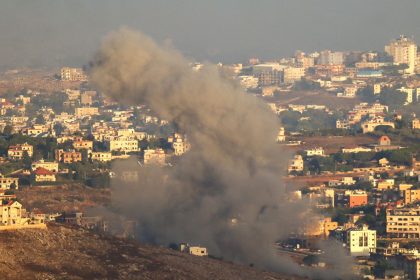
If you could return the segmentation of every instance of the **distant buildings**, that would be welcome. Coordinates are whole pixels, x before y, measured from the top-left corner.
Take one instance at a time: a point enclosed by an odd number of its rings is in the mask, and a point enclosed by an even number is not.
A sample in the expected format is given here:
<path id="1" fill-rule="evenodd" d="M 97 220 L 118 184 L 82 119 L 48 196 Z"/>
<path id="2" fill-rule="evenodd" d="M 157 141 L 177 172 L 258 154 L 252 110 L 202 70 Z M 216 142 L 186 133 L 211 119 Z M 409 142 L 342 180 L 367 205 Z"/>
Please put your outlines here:
<path id="1" fill-rule="evenodd" d="M 19 186 L 19 179 L 17 178 L 12 177 L 8 177 L 0 176 L 0 189 L 3 190 L 7 190 L 12 188 L 17 189 Z"/>
<path id="2" fill-rule="evenodd" d="M 348 230 L 347 233 L 346 243 L 351 255 L 354 256 L 369 256 L 371 251 L 376 248 L 376 230 L 370 230 L 365 225 L 359 228 L 353 228 Z"/>
<path id="3" fill-rule="evenodd" d="M 407 74 L 414 74 L 415 70 L 417 55 L 417 46 L 415 42 L 411 39 L 404 36 L 400 36 L 397 40 L 392 41 L 389 45 L 385 46 L 385 52 L 392 56 L 394 64 L 405 64 L 409 67 L 404 71 Z"/>
<path id="4" fill-rule="evenodd" d="M 28 156 L 31 157 L 33 156 L 33 146 L 28 144 L 29 143 L 25 143 L 23 144 L 18 144 L 11 146 L 9 146 L 8 151 L 8 158 L 15 160 L 20 160 L 24 158 L 24 154 L 27 153 Z"/>
<path id="5" fill-rule="evenodd" d="M 288 67 L 283 70 L 283 82 L 286 84 L 292 84 L 297 81 L 300 81 L 305 75 L 305 68 L 295 67 Z"/>
<path id="6" fill-rule="evenodd" d="M 420 119 L 413 119 L 411 123 L 411 128 L 414 129 L 420 129 Z"/>
<path id="7" fill-rule="evenodd" d="M 286 140 L 285 132 L 285 128 L 283 127 L 282 126 L 279 130 L 279 132 L 276 139 L 277 142 L 285 142 Z"/>
<path id="8" fill-rule="evenodd" d="M 189 244 L 185 243 L 181 243 L 179 246 L 179 250 L 182 252 L 197 256 L 208 256 L 208 253 L 207 248 L 199 246 L 190 246 Z"/>
<path id="9" fill-rule="evenodd" d="M 55 182 L 56 180 L 55 174 L 49 170 L 42 167 L 38 167 L 34 172 L 33 170 L 33 174 L 35 182 Z"/>
<path id="10" fill-rule="evenodd" d="M 404 203 L 406 204 L 410 204 L 416 202 L 420 200 L 420 189 L 407 189 L 403 191 L 403 195 Z"/>
<path id="11" fill-rule="evenodd" d="M 416 208 L 403 208 L 387 209 L 386 218 L 386 232 L 388 237 L 393 238 L 420 238 L 420 208 L 414 207 Z"/>
<path id="12" fill-rule="evenodd" d="M 124 137 L 117 137 L 117 138 L 106 141 L 105 144 L 109 151 L 112 152 L 116 151 L 121 152 L 135 152 L 139 151 L 138 142 L 138 140 L 130 138 Z"/>
<path id="13" fill-rule="evenodd" d="M 31 168 L 34 171 L 39 168 L 41 168 L 49 170 L 49 171 L 57 173 L 59 168 L 59 166 L 58 162 L 47 162 L 42 159 L 42 160 L 35 162 L 32 163 Z"/>
<path id="14" fill-rule="evenodd" d="M 81 162 L 82 160 L 82 156 L 81 152 L 76 151 L 72 150 L 68 151 L 64 151 L 63 149 L 59 149 L 55 150 L 55 158 L 58 162 L 67 163 Z"/>
<path id="15" fill-rule="evenodd" d="M 87 77 L 83 70 L 81 68 L 77 68 L 63 67 L 60 72 L 61 74 L 61 80 L 66 81 L 87 81 Z"/>
<path id="16" fill-rule="evenodd" d="M 75 108 L 75 116 L 79 118 L 81 117 L 88 116 L 99 115 L 99 111 L 97 107 L 77 107 L 79 108 Z"/>
<path id="17" fill-rule="evenodd" d="M 288 173 L 297 172 L 302 172 L 304 169 L 304 163 L 303 159 L 301 155 L 295 155 L 293 159 L 289 162 L 288 171 Z"/>
<path id="18" fill-rule="evenodd" d="M 90 155 L 90 159 L 93 161 L 108 162 L 112 160 L 112 153 L 110 152 L 91 152 Z"/>
<path id="19" fill-rule="evenodd" d="M 375 131 L 376 127 L 381 126 L 387 126 L 393 128 L 395 128 L 395 126 L 394 122 L 386 121 L 385 121 L 383 117 L 376 117 L 374 118 L 369 120 L 362 123 L 362 131 L 363 133 L 367 133 Z"/>
<path id="20" fill-rule="evenodd" d="M 348 207 L 351 207 L 349 208 L 364 206 L 368 204 L 368 194 L 364 191 L 359 190 L 356 190 L 352 191 L 347 191 L 346 194 L 348 201 Z"/>
<path id="21" fill-rule="evenodd" d="M 163 149 L 148 149 L 144 150 L 144 164 L 148 165 L 149 164 L 165 165 L 165 161 L 166 157 L 165 153 Z"/>
<path id="22" fill-rule="evenodd" d="M 323 65 L 339 65 L 344 64 L 344 53 L 342 52 L 335 52 L 328 50 L 324 50 L 326 51 L 321 51 L 319 56 L 318 59 L 318 64 Z"/>
<path id="23" fill-rule="evenodd" d="M 316 147 L 314 148 L 305 150 L 305 152 L 306 156 L 310 157 L 315 156 L 325 156 L 325 152 L 323 148 L 321 147 Z"/>

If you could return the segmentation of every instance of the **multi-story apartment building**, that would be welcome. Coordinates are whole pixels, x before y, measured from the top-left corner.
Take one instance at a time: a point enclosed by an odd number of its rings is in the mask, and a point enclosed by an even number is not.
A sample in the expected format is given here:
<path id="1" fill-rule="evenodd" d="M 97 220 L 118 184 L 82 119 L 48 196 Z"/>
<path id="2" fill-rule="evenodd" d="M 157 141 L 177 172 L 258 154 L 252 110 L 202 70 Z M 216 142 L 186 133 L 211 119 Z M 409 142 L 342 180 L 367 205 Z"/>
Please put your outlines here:
<path id="1" fill-rule="evenodd" d="M 301 155 L 295 155 L 293 159 L 289 161 L 288 170 L 289 173 L 294 172 L 292 171 L 299 172 L 300 172 L 304 170 L 304 163 L 303 159 Z"/>
<path id="2" fill-rule="evenodd" d="M 367 226 L 365 225 L 360 228 L 352 228 L 347 231 L 346 245 L 350 252 L 351 256 L 369 256 L 370 252 L 376 248 L 376 230 L 369 230 Z"/>
<path id="3" fill-rule="evenodd" d="M 420 200 L 420 189 L 408 189 L 403 191 L 404 203 L 406 204 L 410 204 Z"/>
<path id="4" fill-rule="evenodd" d="M 287 67 L 289 68 L 285 68 L 283 72 L 283 82 L 286 84 L 291 84 L 297 81 L 300 81 L 303 76 L 304 78 L 305 74 L 305 68 L 295 67 Z"/>
<path id="5" fill-rule="evenodd" d="M 74 151 L 65 151 L 61 149 L 57 149 L 59 150 L 55 150 L 55 159 L 59 162 L 67 163 L 80 162 L 82 161 L 82 155 L 80 152 Z"/>
<path id="6" fill-rule="evenodd" d="M 5 190 L 9 189 L 13 186 L 17 189 L 19 185 L 18 183 L 19 179 L 18 178 L 8 177 L 0 176 L 0 188 L 1 190 Z"/>
<path id="7" fill-rule="evenodd" d="M 96 161 L 107 162 L 112 160 L 112 153 L 110 152 L 93 152 L 90 154 L 90 158 L 92 161 Z"/>
<path id="8" fill-rule="evenodd" d="M 129 138 L 121 137 L 117 138 L 111 139 L 105 142 L 105 144 L 110 152 L 116 151 L 125 152 L 135 152 L 139 151 L 138 142 L 138 140 Z"/>
<path id="9" fill-rule="evenodd" d="M 23 144 L 16 144 L 18 145 L 9 146 L 8 151 L 8 158 L 16 160 L 20 160 L 23 159 L 25 152 L 27 153 L 29 157 L 32 157 L 33 155 L 33 146 L 28 144 L 29 143 L 25 143 Z"/>
<path id="10" fill-rule="evenodd" d="M 144 150 L 144 164 L 152 164 L 165 165 L 165 160 L 166 156 L 164 150 L 159 148 L 160 149 L 150 149 Z"/>
<path id="11" fill-rule="evenodd" d="M 87 140 L 80 140 L 78 141 L 74 141 L 73 144 L 73 148 L 76 150 L 83 150 L 81 149 L 92 150 L 93 148 L 93 141 Z"/>
<path id="12" fill-rule="evenodd" d="M 386 218 L 386 232 L 389 238 L 420 238 L 420 210 L 419 206 L 414 208 L 403 208 L 387 209 Z"/>
<path id="13" fill-rule="evenodd" d="M 87 81 L 87 77 L 83 70 L 84 69 L 78 68 L 63 67 L 60 72 L 61 76 L 61 80 L 66 81 Z"/>
<path id="14" fill-rule="evenodd" d="M 75 116 L 79 118 L 81 117 L 88 116 L 99 115 L 99 109 L 96 107 L 77 107 L 79 108 L 75 108 Z"/>
<path id="15" fill-rule="evenodd" d="M 319 56 L 318 59 L 318 64 L 323 65 L 339 65 L 344 63 L 344 53 L 342 52 L 335 52 L 328 50 L 324 50 L 326 51 L 321 51 Z"/>
<path id="16" fill-rule="evenodd" d="M 73 101 L 79 99 L 80 95 L 81 95 L 80 90 L 66 89 L 65 91 L 65 95 L 66 94 L 69 101 Z"/>
<path id="17" fill-rule="evenodd" d="M 417 49 L 417 44 L 411 39 L 404 36 L 400 36 L 400 38 L 389 43 L 389 45 L 385 46 L 385 52 L 392 56 L 394 64 L 405 64 L 409 67 L 405 71 L 406 74 L 414 74 L 416 69 Z"/>

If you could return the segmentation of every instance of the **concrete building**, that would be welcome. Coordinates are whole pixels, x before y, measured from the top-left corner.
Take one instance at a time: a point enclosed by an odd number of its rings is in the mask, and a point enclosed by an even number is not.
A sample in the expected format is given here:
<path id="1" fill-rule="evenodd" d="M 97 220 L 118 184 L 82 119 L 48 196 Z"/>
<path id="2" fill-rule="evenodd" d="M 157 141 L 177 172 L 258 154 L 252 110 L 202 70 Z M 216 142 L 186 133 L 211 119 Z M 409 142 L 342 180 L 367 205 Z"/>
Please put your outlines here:
<path id="1" fill-rule="evenodd" d="M 358 147 L 346 148 L 342 148 L 341 151 L 343 153 L 356 153 L 367 152 L 371 152 L 372 150 L 373 149 L 361 146 L 356 146 Z"/>
<path id="2" fill-rule="evenodd" d="M 197 256 L 208 256 L 207 248 L 203 247 L 195 246 L 190 246 L 189 249 L 189 254 Z"/>
<path id="3" fill-rule="evenodd" d="M 384 118 L 380 117 L 378 117 L 364 122 L 361 124 L 362 128 L 362 132 L 365 133 L 363 134 L 375 131 L 376 127 L 381 126 L 388 126 L 394 128 L 395 128 L 395 124 L 393 122 L 385 121 Z"/>
<path id="4" fill-rule="evenodd" d="M 325 153 L 323 148 L 321 147 L 316 147 L 314 148 L 305 150 L 306 156 L 310 157 L 313 156 L 325 156 Z"/>
<path id="5" fill-rule="evenodd" d="M 95 97 L 96 97 L 97 93 L 96 91 L 86 91 L 82 93 L 80 97 L 80 102 L 82 105 L 86 105 L 91 106 Z"/>
<path id="6" fill-rule="evenodd" d="M 80 162 L 82 161 L 82 156 L 81 152 L 75 151 L 74 150 L 70 151 L 65 151 L 62 149 L 59 149 L 55 150 L 55 159 L 59 162 L 67 163 Z"/>
<path id="7" fill-rule="evenodd" d="M 93 161 L 108 162 L 112 160 L 112 153 L 110 152 L 92 152 L 90 155 L 90 159 Z"/>
<path id="8" fill-rule="evenodd" d="M 391 140 L 388 136 L 384 135 L 380 137 L 378 143 L 381 146 L 387 146 L 391 145 Z"/>
<path id="9" fill-rule="evenodd" d="M 181 252 L 188 253 L 192 255 L 199 256 L 208 256 L 208 253 L 207 248 L 199 246 L 190 246 L 190 245 L 186 243 L 183 243 L 179 244 L 179 249 Z"/>
<path id="10" fill-rule="evenodd" d="M 74 101 L 79 99 L 80 95 L 81 95 L 80 90 L 66 89 L 65 91 L 65 95 L 66 94 L 69 101 Z"/>
<path id="11" fill-rule="evenodd" d="M 304 78 L 305 74 L 305 68 L 293 67 L 287 67 L 289 68 L 285 68 L 283 72 L 283 82 L 286 84 L 292 84 L 297 81 L 300 81 L 303 76 Z"/>
<path id="12" fill-rule="evenodd" d="M 389 45 L 385 46 L 385 52 L 392 56 L 394 64 L 405 64 L 409 67 L 405 71 L 406 74 L 414 74 L 416 68 L 417 50 L 417 46 L 415 42 L 411 39 L 404 36 L 400 36 L 400 38 L 389 43 Z"/>
<path id="13" fill-rule="evenodd" d="M 9 146 L 8 151 L 8 158 L 15 160 L 19 160 L 23 159 L 25 152 L 27 153 L 29 157 L 32 157 L 33 155 L 33 146 L 28 144 L 29 143 L 25 143 L 23 144 L 18 144 L 11 146 Z"/>
<path id="14" fill-rule="evenodd" d="M 307 69 L 314 66 L 315 62 L 315 59 L 313 57 L 301 56 L 296 58 L 296 65 L 297 67 Z"/>
<path id="15" fill-rule="evenodd" d="M 360 228 L 352 228 L 347 231 L 346 245 L 350 252 L 351 256 L 369 256 L 370 252 L 376 248 L 376 230 L 369 230 L 367 226 L 365 225 Z"/>
<path id="16" fill-rule="evenodd" d="M 58 172 L 59 168 L 59 166 L 58 162 L 47 162 L 42 159 L 40 161 L 34 162 L 32 163 L 31 168 L 33 171 L 39 168 L 43 168 L 55 173 Z"/>
<path id="17" fill-rule="evenodd" d="M 346 196 L 348 200 L 348 207 L 351 207 L 349 208 L 364 206 L 368 204 L 368 194 L 364 191 L 359 190 L 355 190 L 353 191 L 348 191 L 346 192 Z"/>
<path id="18" fill-rule="evenodd" d="M 396 90 L 402 93 L 400 94 L 406 94 L 406 99 L 404 104 L 407 105 L 412 103 L 413 102 L 414 90 L 413 88 L 408 88 L 402 87 Z"/>
<path id="19" fill-rule="evenodd" d="M 238 76 L 237 79 L 242 87 L 246 89 L 254 89 L 258 87 L 258 82 L 259 82 L 258 78 L 253 76 L 247 75 L 241 75 L 243 76 Z"/>
<path id="20" fill-rule="evenodd" d="M 0 176 L 0 189 L 3 190 L 7 190 L 11 188 L 12 186 L 17 189 L 19 185 L 19 183 L 18 185 L 19 180 L 18 178 L 8 177 Z"/>
<path id="21" fill-rule="evenodd" d="M 81 117 L 88 116 L 99 115 L 99 109 L 96 107 L 77 107 L 79 108 L 75 108 L 75 116 L 79 118 Z"/>
<path id="22" fill-rule="evenodd" d="M 403 208 L 387 209 L 386 216 L 386 232 L 388 237 L 393 238 L 414 238 L 416 239 L 420 238 L 420 207 L 411 208 L 407 208 Z"/>
<path id="23" fill-rule="evenodd" d="M 56 178 L 54 173 L 44 168 L 40 167 L 38 167 L 34 172 L 33 170 L 33 174 L 35 182 L 55 182 L 56 180 Z"/>
<path id="24" fill-rule="evenodd" d="M 376 189 L 380 191 L 390 190 L 394 188 L 395 186 L 395 180 L 393 179 L 381 179 L 383 180 L 379 180 L 377 183 Z"/>
<path id="25" fill-rule="evenodd" d="M 411 128 L 414 129 L 420 129 L 420 119 L 413 119 L 411 123 Z"/>
<path id="26" fill-rule="evenodd" d="M 138 142 L 138 140 L 124 137 L 118 137 L 120 138 L 112 139 L 110 140 L 105 142 L 105 144 L 110 152 L 116 151 L 123 152 L 135 152 L 139 151 Z"/>
<path id="27" fill-rule="evenodd" d="M 2 227 L 1 226 L 14 225 L 18 225 L 22 224 L 23 219 L 22 218 L 22 206 L 23 205 L 18 202 L 13 200 L 1 199 L 0 201 L 0 228 Z"/>
<path id="28" fill-rule="evenodd" d="M 74 141 L 73 144 L 73 148 L 76 150 L 83 150 L 81 149 L 92 150 L 93 148 L 93 141 L 87 140 L 80 140 L 78 141 Z"/>
<path id="29" fill-rule="evenodd" d="M 303 171 L 304 167 L 304 163 L 303 159 L 301 155 L 295 155 L 293 159 L 290 161 L 289 162 L 288 169 L 288 173 L 295 172 L 299 172 Z"/>
<path id="30" fill-rule="evenodd" d="M 416 202 L 420 200 L 420 189 L 408 189 L 403 191 L 404 203 L 406 204 L 410 204 Z"/>
<path id="31" fill-rule="evenodd" d="M 344 88 L 343 97 L 352 98 L 356 97 L 357 91 L 358 91 L 358 87 L 356 86 L 347 86 L 345 87 Z"/>
<path id="32" fill-rule="evenodd" d="M 166 156 L 164 150 L 159 148 L 160 149 L 148 149 L 144 150 L 144 164 L 150 164 L 165 165 Z"/>
<path id="33" fill-rule="evenodd" d="M 279 130 L 279 132 L 276 139 L 277 142 L 285 142 L 286 140 L 285 132 L 285 128 L 283 127 L 282 126 Z"/>
<path id="34" fill-rule="evenodd" d="M 330 50 L 324 50 L 326 51 L 321 51 L 319 56 L 318 59 L 318 64 L 323 65 L 339 65 L 344 63 L 344 53 L 340 52 L 334 52 Z"/>
<path id="35" fill-rule="evenodd" d="M 61 76 L 61 80 L 66 81 L 87 81 L 87 76 L 81 68 L 77 68 L 63 67 L 60 72 Z"/>

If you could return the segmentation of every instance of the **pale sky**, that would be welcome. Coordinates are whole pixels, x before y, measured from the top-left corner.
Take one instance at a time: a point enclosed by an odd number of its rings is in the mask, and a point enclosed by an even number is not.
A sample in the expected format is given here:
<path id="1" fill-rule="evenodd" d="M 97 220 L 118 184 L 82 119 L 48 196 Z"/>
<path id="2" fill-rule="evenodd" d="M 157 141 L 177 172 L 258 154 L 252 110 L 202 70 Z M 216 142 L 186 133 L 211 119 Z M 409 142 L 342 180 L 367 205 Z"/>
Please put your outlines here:
<path id="1" fill-rule="evenodd" d="M 28 66 L 60 66 L 64 64 L 79 65 L 87 63 L 103 37 L 109 32 L 124 25 L 142 31 L 159 41 L 167 40 L 189 57 L 216 62 L 242 62 L 251 57 L 276 58 L 293 55 L 295 50 L 313 51 L 326 49 L 341 50 L 382 50 L 385 43 L 401 34 L 412 36 L 420 43 L 420 0 L 414 0 L 165 0 L 0 0 L 0 68 Z"/>

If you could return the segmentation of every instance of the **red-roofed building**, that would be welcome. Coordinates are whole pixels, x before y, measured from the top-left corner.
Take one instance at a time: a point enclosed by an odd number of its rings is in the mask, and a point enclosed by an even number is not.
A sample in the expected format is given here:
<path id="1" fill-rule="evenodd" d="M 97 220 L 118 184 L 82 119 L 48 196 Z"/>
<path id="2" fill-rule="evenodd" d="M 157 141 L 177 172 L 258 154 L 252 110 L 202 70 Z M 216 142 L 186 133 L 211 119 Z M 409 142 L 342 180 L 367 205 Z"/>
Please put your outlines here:
<path id="1" fill-rule="evenodd" d="M 389 137 L 385 135 L 383 136 L 381 136 L 379 140 L 379 145 L 382 146 L 387 146 L 391 145 L 391 141 Z"/>
<path id="2" fill-rule="evenodd" d="M 55 182 L 56 180 L 55 174 L 52 172 L 44 168 L 40 167 L 33 172 L 34 178 L 36 182 Z"/>

